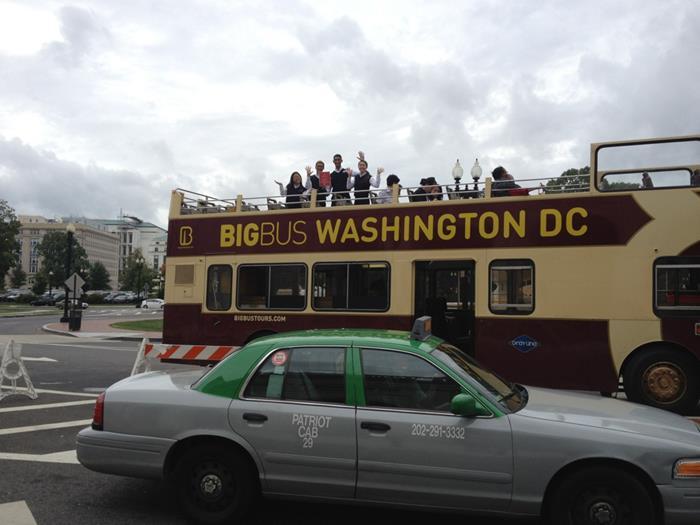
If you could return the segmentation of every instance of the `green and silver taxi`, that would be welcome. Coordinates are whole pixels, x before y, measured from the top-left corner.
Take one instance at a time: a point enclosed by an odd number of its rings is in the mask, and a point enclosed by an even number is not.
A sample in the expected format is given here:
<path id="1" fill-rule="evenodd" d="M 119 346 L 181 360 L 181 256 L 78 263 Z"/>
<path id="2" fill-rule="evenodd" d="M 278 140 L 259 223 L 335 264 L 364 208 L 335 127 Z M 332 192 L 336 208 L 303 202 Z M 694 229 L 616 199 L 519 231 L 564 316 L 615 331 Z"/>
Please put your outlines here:
<path id="1" fill-rule="evenodd" d="M 696 424 L 675 414 L 624 401 L 590 395 L 522 386 L 503 380 L 454 347 L 426 332 L 427 319 L 420 319 L 412 333 L 374 330 L 314 330 L 269 336 L 251 342 L 208 371 L 152 372 L 130 377 L 110 387 L 97 401 L 93 425 L 77 435 L 78 460 L 90 470 L 121 475 L 171 480 L 185 512 L 195 521 L 210 523 L 230 522 L 245 513 L 256 495 L 440 509 L 507 516 L 541 516 L 554 524 L 597 525 L 700 524 L 700 431 Z"/>

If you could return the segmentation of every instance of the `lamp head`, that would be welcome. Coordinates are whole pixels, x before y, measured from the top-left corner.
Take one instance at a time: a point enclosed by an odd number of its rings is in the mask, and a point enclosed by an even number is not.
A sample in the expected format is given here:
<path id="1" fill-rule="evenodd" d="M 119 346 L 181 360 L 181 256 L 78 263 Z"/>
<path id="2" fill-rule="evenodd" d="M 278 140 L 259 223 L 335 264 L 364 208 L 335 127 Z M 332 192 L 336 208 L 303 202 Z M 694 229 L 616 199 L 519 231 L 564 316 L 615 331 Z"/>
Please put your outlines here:
<path id="1" fill-rule="evenodd" d="M 475 159 L 475 163 L 471 169 L 471 175 L 475 183 L 479 180 L 482 174 L 482 169 L 480 165 L 479 164 L 478 159 L 479 158 Z"/>
<path id="2" fill-rule="evenodd" d="M 457 184 L 458 183 L 459 183 L 463 175 L 464 171 L 460 163 L 458 158 L 455 165 L 453 168 L 452 172 L 452 176 Z"/>

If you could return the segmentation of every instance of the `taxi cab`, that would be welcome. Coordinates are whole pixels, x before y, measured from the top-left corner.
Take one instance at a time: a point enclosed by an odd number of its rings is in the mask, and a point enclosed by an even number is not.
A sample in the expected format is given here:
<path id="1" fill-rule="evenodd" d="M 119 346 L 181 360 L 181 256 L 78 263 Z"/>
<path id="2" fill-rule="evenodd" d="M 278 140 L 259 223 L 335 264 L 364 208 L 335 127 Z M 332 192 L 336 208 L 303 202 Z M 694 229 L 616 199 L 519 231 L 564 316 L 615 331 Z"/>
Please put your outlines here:
<path id="1" fill-rule="evenodd" d="M 254 340 L 208 371 L 152 372 L 130 377 L 111 386 L 97 401 L 92 426 L 81 431 L 77 439 L 78 458 L 85 467 L 99 472 L 169 480 L 190 520 L 207 523 L 231 522 L 245 513 L 257 495 L 440 509 L 506 516 L 541 516 L 554 524 L 593 525 L 700 524 L 700 427 L 672 413 L 632 403 L 590 395 L 521 386 L 501 379 L 456 348 L 429 334 L 429 318 L 420 318 L 412 333 L 380 330 L 316 330 L 280 334 Z"/>

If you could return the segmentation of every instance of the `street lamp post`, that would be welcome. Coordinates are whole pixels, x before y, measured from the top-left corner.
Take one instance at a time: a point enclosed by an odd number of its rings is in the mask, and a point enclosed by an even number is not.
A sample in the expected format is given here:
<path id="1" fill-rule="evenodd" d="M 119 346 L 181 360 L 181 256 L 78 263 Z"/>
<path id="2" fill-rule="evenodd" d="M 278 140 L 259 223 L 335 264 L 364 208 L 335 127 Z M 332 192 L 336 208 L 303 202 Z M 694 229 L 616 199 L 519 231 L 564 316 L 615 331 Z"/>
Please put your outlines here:
<path id="1" fill-rule="evenodd" d="M 49 295 L 49 297 L 48 301 L 50 302 L 53 300 L 52 289 L 52 281 L 54 273 L 53 271 L 49 271 L 48 274 Z"/>
<path id="2" fill-rule="evenodd" d="M 137 307 L 141 307 L 141 294 L 143 271 L 143 265 L 145 261 L 142 257 L 137 257 L 136 261 L 138 273 L 137 274 Z"/>
<path id="3" fill-rule="evenodd" d="M 69 223 L 66 228 L 67 238 L 67 246 L 65 264 L 65 276 L 66 281 L 70 275 L 71 269 L 73 246 L 73 237 L 76 230 L 75 225 L 71 223 Z M 60 322 L 68 322 L 69 319 L 68 312 L 69 290 L 67 285 L 65 285 L 64 309 L 63 316 L 60 320 Z"/>

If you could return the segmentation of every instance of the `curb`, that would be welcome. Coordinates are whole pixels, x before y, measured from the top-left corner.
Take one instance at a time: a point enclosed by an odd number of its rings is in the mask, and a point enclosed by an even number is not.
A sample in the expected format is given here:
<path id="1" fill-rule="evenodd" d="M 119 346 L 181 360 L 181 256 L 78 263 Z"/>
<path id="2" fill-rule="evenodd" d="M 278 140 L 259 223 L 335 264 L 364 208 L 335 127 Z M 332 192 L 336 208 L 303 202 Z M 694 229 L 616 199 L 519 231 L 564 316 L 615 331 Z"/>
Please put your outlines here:
<path id="1" fill-rule="evenodd" d="M 142 333 L 127 334 L 122 332 L 115 332 L 114 336 L 110 336 L 108 333 L 102 332 L 95 332 L 95 336 L 101 339 L 105 339 L 121 341 L 142 341 L 146 336 Z M 75 333 L 51 328 L 47 324 L 42 326 L 42 330 L 46 332 L 75 338 L 80 338 L 81 336 Z M 161 337 L 157 337 L 149 338 L 149 341 L 156 342 L 162 342 L 162 334 Z"/>

